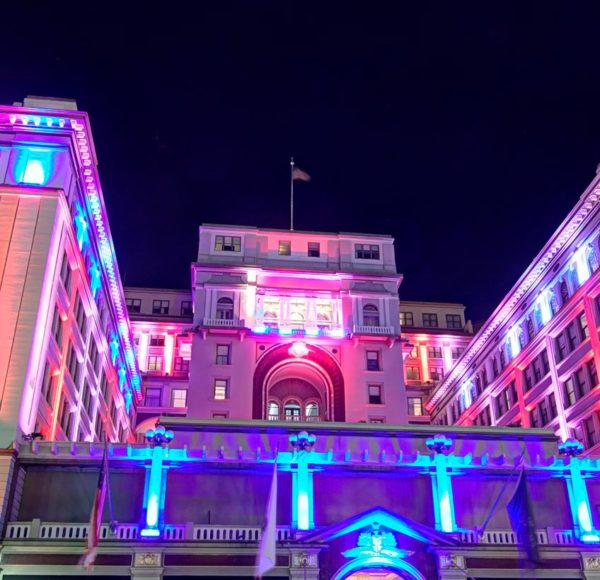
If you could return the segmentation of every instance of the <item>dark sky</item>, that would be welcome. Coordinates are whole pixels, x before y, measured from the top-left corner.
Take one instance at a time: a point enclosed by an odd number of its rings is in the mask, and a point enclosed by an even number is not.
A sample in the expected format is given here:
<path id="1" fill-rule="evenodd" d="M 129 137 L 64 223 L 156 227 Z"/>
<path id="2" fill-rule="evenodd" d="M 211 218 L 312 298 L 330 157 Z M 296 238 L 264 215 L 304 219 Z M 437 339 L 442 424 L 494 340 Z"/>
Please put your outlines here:
<path id="1" fill-rule="evenodd" d="M 388 233 L 395 236 L 398 268 L 405 276 L 400 295 L 407 299 L 463 301 L 474 321 L 488 315 L 549 237 L 593 177 L 600 158 L 600 11 L 580 2 L 550 3 L 409 3 L 199 2 L 193 11 L 173 3 L 162 3 L 160 12 L 147 3 L 134 10 L 124 1 L 117 12 L 99 3 L 94 12 L 33 3 L 11 15 L 3 6 L 0 60 L 0 102 L 11 103 L 27 94 L 73 97 L 90 114 L 113 236 L 126 284 L 190 288 L 189 266 L 197 251 L 197 226 L 204 221 L 286 228 L 289 224 L 289 154 L 314 180 L 296 187 L 296 229 Z"/>

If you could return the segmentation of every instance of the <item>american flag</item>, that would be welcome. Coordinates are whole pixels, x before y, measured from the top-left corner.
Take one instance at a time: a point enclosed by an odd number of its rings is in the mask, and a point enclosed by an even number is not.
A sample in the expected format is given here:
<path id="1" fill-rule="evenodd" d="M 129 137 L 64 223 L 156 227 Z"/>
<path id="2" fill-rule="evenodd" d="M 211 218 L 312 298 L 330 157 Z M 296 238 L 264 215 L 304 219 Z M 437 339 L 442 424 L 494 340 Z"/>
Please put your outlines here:
<path id="1" fill-rule="evenodd" d="M 298 180 L 308 182 L 312 179 L 311 178 L 309 174 L 297 167 L 293 167 L 292 172 L 292 179 L 294 180 Z"/>
<path id="2" fill-rule="evenodd" d="M 99 474 L 98 481 L 91 513 L 87 541 L 87 546 L 83 556 L 80 562 L 84 567 L 89 568 L 93 566 L 97 555 L 97 548 L 99 543 L 105 499 L 106 499 L 108 483 L 108 460 L 106 444 L 104 448 L 103 458 Z"/>

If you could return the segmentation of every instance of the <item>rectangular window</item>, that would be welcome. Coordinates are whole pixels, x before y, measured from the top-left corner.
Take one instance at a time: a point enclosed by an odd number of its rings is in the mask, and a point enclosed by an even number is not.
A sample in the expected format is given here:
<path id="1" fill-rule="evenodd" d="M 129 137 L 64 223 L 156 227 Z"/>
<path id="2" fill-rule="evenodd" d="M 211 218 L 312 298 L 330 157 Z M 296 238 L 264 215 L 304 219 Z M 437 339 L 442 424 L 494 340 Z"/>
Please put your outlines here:
<path id="1" fill-rule="evenodd" d="M 158 407 L 162 406 L 161 403 L 161 388 L 147 388 L 145 396 L 145 405 L 149 407 Z"/>
<path id="2" fill-rule="evenodd" d="M 165 336 L 163 335 L 151 335 L 150 340 L 150 346 L 153 347 L 164 347 L 165 345 Z"/>
<path id="3" fill-rule="evenodd" d="M 530 414 L 530 419 L 531 427 L 534 428 L 538 428 L 541 426 L 540 423 L 540 418 L 538 410 L 536 406 Z"/>
<path id="4" fill-rule="evenodd" d="M 170 301 L 168 300 L 153 300 L 153 309 L 152 313 L 156 315 L 156 314 L 161 315 L 168 315 L 169 311 L 169 307 Z"/>
<path id="5" fill-rule="evenodd" d="M 215 419 L 227 419 L 229 415 L 228 412 L 213 412 L 212 414 L 212 418 Z"/>
<path id="6" fill-rule="evenodd" d="M 67 294 L 70 295 L 71 287 L 71 269 L 67 253 L 65 252 L 63 256 L 61 267 L 60 277 Z"/>
<path id="7" fill-rule="evenodd" d="M 163 367 L 163 356 L 154 356 L 152 355 L 148 357 L 147 372 L 160 372 Z"/>
<path id="8" fill-rule="evenodd" d="M 419 381 L 420 379 L 420 371 L 419 367 L 415 366 L 407 366 L 406 368 L 406 372 L 407 380 Z"/>
<path id="9" fill-rule="evenodd" d="M 182 301 L 181 304 L 181 308 L 180 312 L 181 316 L 189 316 L 193 315 L 192 301 Z"/>
<path id="10" fill-rule="evenodd" d="M 62 346 L 63 326 L 62 321 L 58 307 L 59 306 L 55 306 L 52 324 L 52 333 L 59 348 Z"/>
<path id="11" fill-rule="evenodd" d="M 587 368 L 590 379 L 590 384 L 591 388 L 592 388 L 598 385 L 598 376 L 596 368 L 595 361 L 592 359 L 586 363 Z"/>
<path id="12" fill-rule="evenodd" d="M 547 351 L 545 348 L 540 354 L 540 358 L 544 376 L 548 374 L 550 372 L 550 368 L 548 356 Z"/>
<path id="13" fill-rule="evenodd" d="M 171 407 L 178 408 L 185 408 L 187 405 L 187 389 L 171 389 Z"/>
<path id="14" fill-rule="evenodd" d="M 556 400 L 554 395 L 553 393 L 548 396 L 546 400 L 549 413 L 550 417 L 550 421 L 551 420 L 555 419 L 558 415 Z"/>
<path id="15" fill-rule="evenodd" d="M 369 423 L 372 424 L 383 424 L 385 423 L 385 419 L 380 417 L 369 417 Z"/>
<path id="16" fill-rule="evenodd" d="M 578 322 L 581 338 L 582 341 L 588 338 L 589 336 L 589 329 L 585 312 L 578 317 Z"/>
<path id="17" fill-rule="evenodd" d="M 443 379 L 444 375 L 444 370 L 442 366 L 433 366 L 429 368 L 430 372 L 430 379 L 433 381 L 440 381 Z"/>
<path id="18" fill-rule="evenodd" d="M 583 367 L 577 370 L 573 375 L 574 379 L 575 386 L 577 398 L 582 398 L 586 393 L 586 389 L 585 372 Z"/>
<path id="19" fill-rule="evenodd" d="M 400 312 L 400 325 L 403 326 L 410 327 L 414 326 L 414 322 L 413 313 L 411 312 Z"/>
<path id="20" fill-rule="evenodd" d="M 382 386 L 378 385 L 368 384 L 368 398 L 369 404 L 383 404 L 382 397 Z"/>
<path id="21" fill-rule="evenodd" d="M 68 441 L 70 438 L 70 432 L 72 420 L 72 414 L 69 401 L 64 394 L 60 413 L 59 422 L 64 433 Z"/>
<path id="22" fill-rule="evenodd" d="M 361 244 L 355 244 L 355 259 L 374 260 L 380 260 L 380 250 L 379 245 Z"/>
<path id="23" fill-rule="evenodd" d="M 573 405 L 576 401 L 576 396 L 575 392 L 573 379 L 569 377 L 564 383 L 564 407 L 567 408 Z"/>
<path id="24" fill-rule="evenodd" d="M 446 314 L 446 318 L 447 328 L 452 329 L 456 329 L 461 330 L 462 328 L 462 320 L 460 315 L 448 314 Z"/>
<path id="25" fill-rule="evenodd" d="M 586 442 L 588 448 L 594 446 L 598 441 L 598 437 L 595 426 L 593 415 L 583 421 L 584 430 Z"/>
<path id="26" fill-rule="evenodd" d="M 367 371 L 379 371 L 381 370 L 380 366 L 380 362 L 379 351 L 366 351 L 367 367 Z"/>
<path id="27" fill-rule="evenodd" d="M 217 345 L 216 350 L 216 365 L 230 365 L 230 345 Z"/>
<path id="28" fill-rule="evenodd" d="M 566 330 L 569 347 L 569 351 L 571 351 L 577 346 L 579 342 L 575 325 L 574 321 L 568 325 Z"/>
<path id="29" fill-rule="evenodd" d="M 423 321 L 423 327 L 432 328 L 437 328 L 438 326 L 438 317 L 436 313 L 423 313 L 422 317 Z"/>
<path id="30" fill-rule="evenodd" d="M 214 400 L 224 400 L 228 398 L 228 379 L 214 379 Z"/>
<path id="31" fill-rule="evenodd" d="M 141 299 L 126 298 L 126 306 L 129 313 L 140 313 L 141 311 Z"/>
<path id="32" fill-rule="evenodd" d="M 556 343 L 556 355 L 557 361 L 562 361 L 568 353 L 566 339 L 564 333 L 557 335 L 555 343 Z"/>
<path id="33" fill-rule="evenodd" d="M 189 371 L 189 367 L 190 361 L 185 359 L 182 357 L 175 357 L 174 362 L 174 372 L 181 373 L 188 373 Z"/>
<path id="34" fill-rule="evenodd" d="M 241 237 L 237 236 L 221 236 L 217 235 L 215 238 L 215 251 L 232 252 L 241 252 Z"/>
<path id="35" fill-rule="evenodd" d="M 309 242 L 308 245 L 308 251 L 307 253 L 308 257 L 320 257 L 320 243 L 316 242 Z"/>
<path id="36" fill-rule="evenodd" d="M 45 400 L 51 405 L 52 405 L 50 394 L 52 389 L 51 388 L 53 378 L 51 374 L 51 368 L 49 364 L 50 363 L 46 363 L 43 373 L 42 380 L 41 393 Z"/>
<path id="37" fill-rule="evenodd" d="M 428 353 L 428 358 L 434 358 L 441 359 L 442 357 L 442 351 L 441 347 L 428 347 L 427 351 Z"/>
<path id="38" fill-rule="evenodd" d="M 278 254 L 282 256 L 290 256 L 291 254 L 291 241 L 281 240 L 279 242 L 278 250 Z"/>
<path id="39" fill-rule="evenodd" d="M 419 397 L 408 397 L 408 414 L 412 416 L 422 416 L 423 414 L 422 399 Z"/>
<path id="40" fill-rule="evenodd" d="M 451 356 L 453 360 L 457 360 L 462 355 L 464 351 L 464 347 L 452 347 L 451 350 Z"/>

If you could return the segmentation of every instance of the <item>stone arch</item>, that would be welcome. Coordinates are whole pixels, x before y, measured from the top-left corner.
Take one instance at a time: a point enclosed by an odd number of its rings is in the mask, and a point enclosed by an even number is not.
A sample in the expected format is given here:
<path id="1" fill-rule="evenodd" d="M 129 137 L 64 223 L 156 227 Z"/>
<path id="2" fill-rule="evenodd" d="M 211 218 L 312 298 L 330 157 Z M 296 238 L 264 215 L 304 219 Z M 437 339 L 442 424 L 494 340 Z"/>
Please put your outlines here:
<path id="1" fill-rule="evenodd" d="M 378 556 L 368 557 L 357 558 L 348 562 L 343 566 L 332 576 L 332 580 L 343 580 L 355 573 L 361 571 L 367 572 L 374 569 L 383 569 L 398 573 L 399 577 L 415 580 L 425 580 L 425 577 L 413 566 L 404 560 L 400 560 Z"/>
<path id="2" fill-rule="evenodd" d="M 288 353 L 293 342 L 276 345 L 266 351 L 259 360 L 256 366 L 253 379 L 253 419 L 263 419 L 266 406 L 266 400 L 265 385 L 269 375 L 275 367 L 285 364 L 309 364 L 324 376 L 330 390 L 331 407 L 334 411 L 330 416 L 330 420 L 344 422 L 345 418 L 345 390 L 343 374 L 337 362 L 330 353 L 318 346 L 311 344 L 306 344 L 307 354 L 299 359 Z"/>

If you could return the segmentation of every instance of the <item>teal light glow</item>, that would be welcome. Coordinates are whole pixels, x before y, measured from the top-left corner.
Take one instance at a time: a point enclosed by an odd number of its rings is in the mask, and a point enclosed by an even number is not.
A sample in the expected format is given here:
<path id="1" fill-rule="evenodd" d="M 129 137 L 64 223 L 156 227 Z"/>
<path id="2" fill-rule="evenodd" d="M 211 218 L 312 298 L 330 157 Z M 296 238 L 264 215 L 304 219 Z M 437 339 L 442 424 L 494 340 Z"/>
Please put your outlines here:
<path id="1" fill-rule="evenodd" d="M 596 534 L 583 534 L 581 538 L 582 541 L 588 543 L 599 543 L 600 541 L 600 536 Z"/>
<path id="2" fill-rule="evenodd" d="M 88 272 L 90 279 L 90 288 L 95 299 L 97 294 L 97 293 L 101 286 L 101 273 L 96 260 L 92 258 L 90 267 Z"/>
<path id="3" fill-rule="evenodd" d="M 309 520 L 309 499 L 307 491 L 300 491 L 298 495 L 298 530 L 306 530 L 310 529 Z"/>
<path id="4" fill-rule="evenodd" d="M 453 530 L 452 512 L 450 502 L 448 491 L 444 491 L 441 495 L 440 500 L 440 515 L 441 525 L 442 531 L 447 532 L 452 532 Z"/>
<path id="5" fill-rule="evenodd" d="M 47 149 L 31 148 L 21 150 L 16 161 L 14 173 L 16 182 L 31 185 L 46 185 L 53 173 L 54 155 L 54 151 Z"/>
<path id="6" fill-rule="evenodd" d="M 83 209 L 80 203 L 76 202 L 75 206 L 76 210 L 73 220 L 74 220 L 74 225 L 76 232 L 76 236 L 79 247 L 81 251 L 83 251 L 83 247 L 89 243 L 89 228 L 87 220 Z"/>
<path id="7" fill-rule="evenodd" d="M 159 526 L 161 495 L 163 493 L 162 478 L 162 469 L 164 448 L 160 445 L 155 445 L 152 451 L 152 461 L 150 467 L 149 479 L 147 480 L 146 491 L 147 495 L 145 504 L 146 508 L 145 520 L 146 526 L 141 532 L 143 536 L 156 536 L 160 535 Z"/>
<path id="8" fill-rule="evenodd" d="M 585 533 L 592 531 L 592 524 L 590 511 L 589 506 L 586 501 L 581 501 L 578 506 L 577 511 L 579 523 Z"/>
<path id="9" fill-rule="evenodd" d="M 581 466 L 579 458 L 573 456 L 570 460 L 569 467 L 571 477 L 567 479 L 567 483 L 570 503 L 573 520 L 575 524 L 575 530 L 580 539 L 584 541 L 597 541 L 595 540 L 585 540 L 584 537 L 590 538 L 597 535 L 597 531 L 594 529 L 588 493 L 585 481 L 581 474 Z"/>
<path id="10" fill-rule="evenodd" d="M 454 505 L 451 478 L 447 471 L 448 462 L 448 457 L 440 453 L 435 456 L 435 472 L 432 476 L 432 482 L 435 501 L 436 525 L 442 531 L 448 533 L 454 532 L 456 528 Z"/>
<path id="11" fill-rule="evenodd" d="M 146 521 L 147 526 L 153 528 L 157 526 L 158 520 L 158 495 L 156 492 L 152 492 L 149 498 L 147 510 Z"/>
<path id="12" fill-rule="evenodd" d="M 545 325 L 551 320 L 552 316 L 551 304 L 550 303 L 551 294 L 550 290 L 546 289 L 540 294 L 538 301 L 541 317 L 542 323 Z"/>

